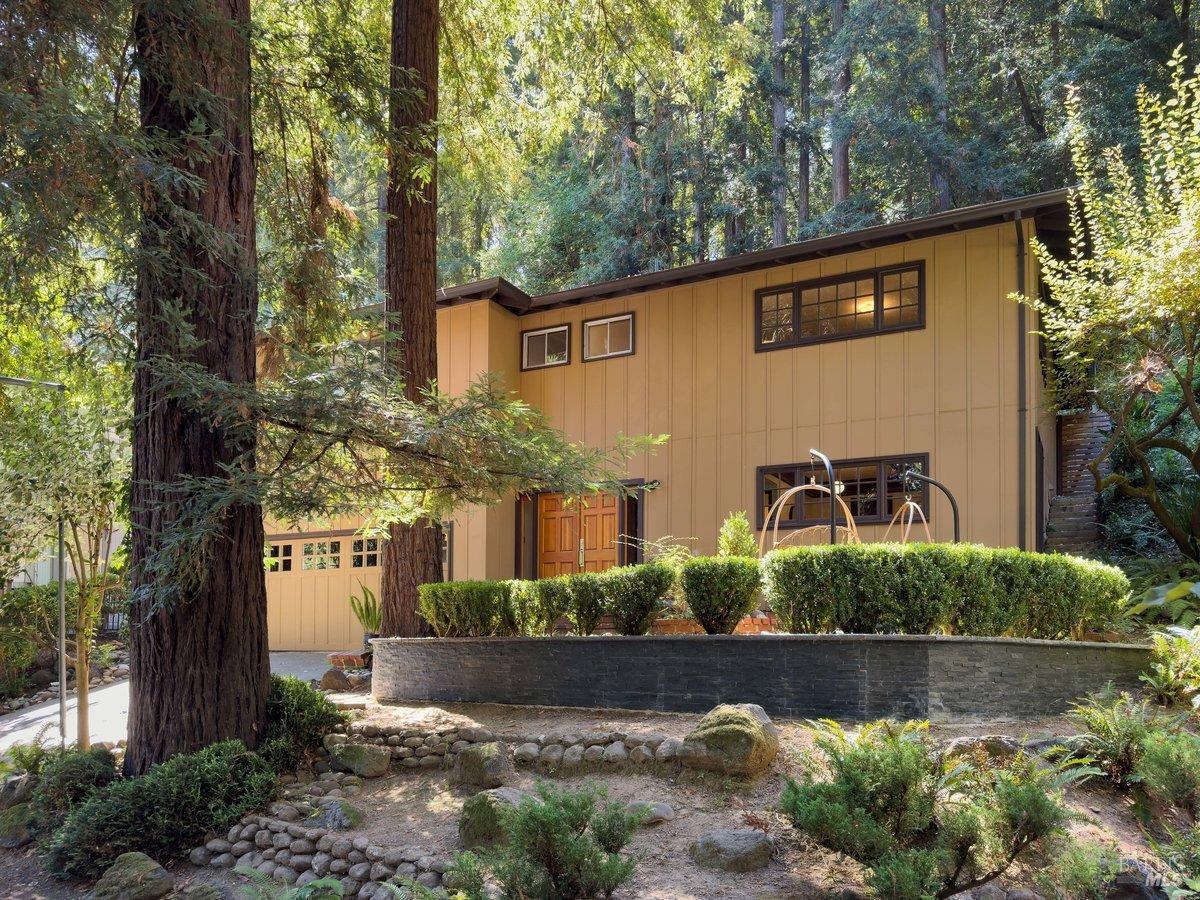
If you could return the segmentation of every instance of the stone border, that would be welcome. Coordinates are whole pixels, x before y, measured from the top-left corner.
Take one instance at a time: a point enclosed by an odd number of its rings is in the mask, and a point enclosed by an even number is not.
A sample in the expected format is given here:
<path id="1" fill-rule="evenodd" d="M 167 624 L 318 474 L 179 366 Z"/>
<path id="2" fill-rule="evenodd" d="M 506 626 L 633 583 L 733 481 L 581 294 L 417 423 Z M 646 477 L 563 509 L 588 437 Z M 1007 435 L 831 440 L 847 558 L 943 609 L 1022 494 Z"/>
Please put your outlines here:
<path id="1" fill-rule="evenodd" d="M 1061 713 L 1076 699 L 1111 682 L 1119 689 L 1135 689 L 1148 660 L 1148 648 L 1136 645 L 1018 639 L 914 635 L 707 635 L 691 636 L 508 638 L 391 638 L 374 640 L 373 696 L 378 702 L 448 701 L 591 708 L 614 708 L 703 713 L 722 702 L 760 703 L 771 715 L 865 720 L 884 717 L 927 718 L 937 721 L 1032 718 Z"/>

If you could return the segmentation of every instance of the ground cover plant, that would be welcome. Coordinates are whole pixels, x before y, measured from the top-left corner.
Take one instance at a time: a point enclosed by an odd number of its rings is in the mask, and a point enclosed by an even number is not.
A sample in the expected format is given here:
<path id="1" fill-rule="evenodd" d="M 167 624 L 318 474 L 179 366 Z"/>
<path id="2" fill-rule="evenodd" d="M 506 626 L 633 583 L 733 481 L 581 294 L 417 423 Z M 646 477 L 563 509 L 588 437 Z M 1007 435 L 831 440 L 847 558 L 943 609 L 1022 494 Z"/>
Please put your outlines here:
<path id="1" fill-rule="evenodd" d="M 928 723 L 877 721 L 853 734 L 830 722 L 817 725 L 816 751 L 805 760 L 799 778 L 787 780 L 781 806 L 796 828 L 830 849 L 842 852 L 868 867 L 867 884 L 878 896 L 903 900 L 946 897 L 986 884 L 1003 874 L 1017 859 L 1044 840 L 1063 835 L 1069 815 L 1061 800 L 1064 788 L 1087 771 L 1078 765 L 1048 766 L 1040 759 L 1019 752 L 1013 759 L 982 764 L 940 751 L 927 737 Z"/>
<path id="2" fill-rule="evenodd" d="M 607 802 L 603 789 L 589 783 L 574 792 L 541 782 L 536 797 L 525 798 L 518 806 L 502 808 L 502 836 L 493 850 L 459 853 L 453 870 L 467 900 L 486 900 L 485 875 L 490 875 L 499 884 L 504 898 L 537 898 L 541 900 L 574 900 L 592 897 L 608 897 L 634 874 L 636 859 L 622 851 L 629 842 L 640 819 L 621 804 Z"/>

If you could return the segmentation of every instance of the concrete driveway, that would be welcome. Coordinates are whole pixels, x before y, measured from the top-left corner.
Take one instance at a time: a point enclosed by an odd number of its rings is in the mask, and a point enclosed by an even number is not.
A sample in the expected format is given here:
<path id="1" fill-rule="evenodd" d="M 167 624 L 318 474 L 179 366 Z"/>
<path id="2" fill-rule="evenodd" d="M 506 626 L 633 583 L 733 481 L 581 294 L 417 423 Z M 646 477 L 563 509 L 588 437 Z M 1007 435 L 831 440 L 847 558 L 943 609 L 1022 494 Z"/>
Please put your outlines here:
<path id="1" fill-rule="evenodd" d="M 91 741 L 116 741 L 126 738 L 129 697 L 128 680 L 93 689 L 89 695 Z M 0 717 L 0 753 L 15 743 L 33 741 L 40 731 L 45 730 L 45 740 L 51 743 L 58 742 L 58 701 L 54 700 L 14 712 Z M 319 678 L 327 669 L 326 654 L 322 652 L 282 652 L 269 654 L 272 672 L 307 679 Z M 77 739 L 76 714 L 77 700 L 73 695 L 67 699 L 67 740 L 70 744 Z"/>

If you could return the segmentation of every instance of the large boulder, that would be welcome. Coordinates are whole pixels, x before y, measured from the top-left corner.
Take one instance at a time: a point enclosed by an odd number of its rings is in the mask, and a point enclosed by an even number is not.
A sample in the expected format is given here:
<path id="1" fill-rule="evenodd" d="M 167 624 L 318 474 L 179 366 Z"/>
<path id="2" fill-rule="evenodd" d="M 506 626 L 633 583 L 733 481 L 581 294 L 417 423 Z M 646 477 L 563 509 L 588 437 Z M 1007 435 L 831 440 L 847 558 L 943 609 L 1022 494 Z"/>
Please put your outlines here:
<path id="1" fill-rule="evenodd" d="M 459 821 L 459 834 L 464 846 L 471 847 L 497 843 L 503 839 L 503 810 L 516 807 L 530 795 L 517 789 L 509 787 L 501 787 L 483 791 L 471 797 L 464 803 Z"/>
<path id="2" fill-rule="evenodd" d="M 720 705 L 705 715 L 678 749 L 678 759 L 686 767 L 732 775 L 752 776 L 764 773 L 779 752 L 778 730 L 761 706 L 751 704 Z"/>
<path id="3" fill-rule="evenodd" d="M 157 900 L 171 893 L 174 887 L 174 877 L 154 860 L 140 852 L 128 852 L 119 856 L 96 884 L 93 897 L 97 900 Z"/>
<path id="4" fill-rule="evenodd" d="M 689 852 L 695 862 L 704 867 L 742 873 L 760 869 L 768 863 L 774 851 L 774 843 L 770 836 L 760 830 L 748 829 L 719 829 L 703 834 L 691 844 Z"/>
<path id="5" fill-rule="evenodd" d="M 315 827 L 331 830 L 345 830 L 357 827 L 362 823 L 364 815 L 362 811 L 345 799 L 338 797 L 326 797 L 320 799 L 318 807 L 309 818 L 305 824 Z"/>
<path id="6" fill-rule="evenodd" d="M 390 747 L 378 745 L 345 742 L 326 744 L 330 754 L 330 764 L 333 769 L 339 771 L 347 771 L 365 778 L 380 777 L 388 773 L 391 759 Z"/>
<path id="7" fill-rule="evenodd" d="M 350 679 L 344 671 L 338 668 L 331 668 L 324 673 L 318 685 L 321 689 L 336 692 L 347 692 L 352 690 L 352 683 Z"/>
<path id="8" fill-rule="evenodd" d="M 14 804 L 6 809 L 0 819 L 0 848 L 9 849 L 19 848 L 31 842 L 32 838 L 31 824 L 33 816 L 29 801 Z"/>
<path id="9" fill-rule="evenodd" d="M 27 802 L 31 799 L 36 782 L 35 776 L 26 773 L 19 775 L 13 775 L 5 779 L 0 789 L 0 810 L 6 810 L 13 806 Z"/>
<path id="10" fill-rule="evenodd" d="M 506 746 L 498 742 L 489 742 L 471 746 L 458 753 L 450 776 L 451 783 L 480 788 L 494 788 L 501 787 L 515 775 L 515 769 Z"/>

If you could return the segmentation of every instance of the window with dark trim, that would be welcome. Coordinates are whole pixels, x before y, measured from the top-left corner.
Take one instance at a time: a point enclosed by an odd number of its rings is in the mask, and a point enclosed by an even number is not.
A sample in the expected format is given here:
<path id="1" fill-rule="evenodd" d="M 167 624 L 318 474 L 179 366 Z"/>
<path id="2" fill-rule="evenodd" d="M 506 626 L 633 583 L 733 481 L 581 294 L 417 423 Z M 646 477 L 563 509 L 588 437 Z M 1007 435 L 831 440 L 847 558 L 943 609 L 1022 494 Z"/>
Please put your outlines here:
<path id="1" fill-rule="evenodd" d="M 582 355 L 584 362 L 589 361 L 630 355 L 634 354 L 634 316 L 631 312 L 589 320 L 582 322 Z"/>
<path id="2" fill-rule="evenodd" d="M 270 547 L 266 567 L 268 571 L 288 572 L 292 571 L 292 544 L 271 544 Z"/>
<path id="3" fill-rule="evenodd" d="M 910 469 L 927 474 L 929 467 L 928 453 L 909 455 L 833 461 L 836 489 L 849 508 L 857 525 L 887 523 L 908 498 L 915 500 L 929 519 L 929 498 L 927 485 L 904 475 Z M 770 508 L 788 488 L 807 483 L 827 485 L 828 479 L 823 463 L 803 463 L 759 467 L 757 471 L 758 527 L 763 529 Z M 828 522 L 829 494 L 809 491 L 796 493 L 786 501 L 778 522 L 781 528 L 807 527 Z M 844 522 L 840 504 L 837 509 L 837 520 Z"/>
<path id="4" fill-rule="evenodd" d="M 522 332 L 521 365 L 522 370 L 537 369 L 569 364 L 570 358 L 570 325 L 566 324 Z"/>
<path id="5" fill-rule="evenodd" d="M 924 262 L 911 263 L 761 289 L 755 295 L 756 350 L 768 350 L 924 327 Z"/>

